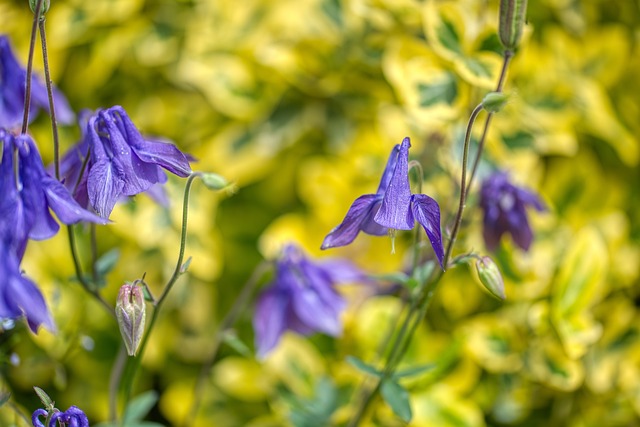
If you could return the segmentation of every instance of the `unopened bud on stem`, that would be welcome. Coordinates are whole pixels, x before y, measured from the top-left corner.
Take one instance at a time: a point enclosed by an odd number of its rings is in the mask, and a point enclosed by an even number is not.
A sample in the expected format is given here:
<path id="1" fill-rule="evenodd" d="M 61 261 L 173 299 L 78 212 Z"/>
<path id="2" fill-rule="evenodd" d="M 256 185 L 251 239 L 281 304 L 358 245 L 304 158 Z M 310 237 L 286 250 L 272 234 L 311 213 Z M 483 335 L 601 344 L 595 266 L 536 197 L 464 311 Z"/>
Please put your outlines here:
<path id="1" fill-rule="evenodd" d="M 50 0 L 42 0 L 41 5 L 41 12 L 43 15 L 49 10 L 50 6 Z M 30 8 L 33 13 L 36 13 L 36 11 L 38 0 L 29 0 L 29 4 Z"/>
<path id="2" fill-rule="evenodd" d="M 499 37 L 502 44 L 506 49 L 511 50 L 515 49 L 519 43 L 522 33 L 524 23 L 526 18 L 527 0 L 500 0 L 499 21 Z"/>
<path id="3" fill-rule="evenodd" d="M 502 92 L 490 92 L 483 98 L 482 105 L 485 110 L 490 113 L 494 113 L 498 112 L 505 106 L 508 101 L 509 97 L 508 95 Z"/>
<path id="4" fill-rule="evenodd" d="M 489 292 L 494 296 L 502 300 L 506 299 L 503 279 L 500 271 L 498 267 L 491 258 L 487 256 L 483 256 L 476 260 L 476 268 L 480 281 Z"/>
<path id="5" fill-rule="evenodd" d="M 126 283 L 120 289 L 117 300 L 116 307 L 116 315 L 119 328 L 129 356 L 135 355 L 142 339 L 144 333 L 145 317 L 145 304 L 143 291 L 142 287 L 136 284 Z"/>

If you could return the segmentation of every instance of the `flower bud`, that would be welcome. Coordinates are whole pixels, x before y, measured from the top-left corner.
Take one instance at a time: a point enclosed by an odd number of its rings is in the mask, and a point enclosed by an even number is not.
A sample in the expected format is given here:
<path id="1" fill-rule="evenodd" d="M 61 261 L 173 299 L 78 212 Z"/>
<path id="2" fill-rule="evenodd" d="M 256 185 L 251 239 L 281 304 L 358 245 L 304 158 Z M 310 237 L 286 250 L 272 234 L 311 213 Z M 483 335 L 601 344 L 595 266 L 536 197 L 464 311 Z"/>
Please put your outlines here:
<path id="1" fill-rule="evenodd" d="M 41 5 L 41 13 L 43 14 L 47 12 L 49 10 L 50 6 L 50 0 L 42 0 Z M 29 5 L 32 12 L 35 13 L 36 11 L 38 0 L 29 0 Z"/>
<path id="2" fill-rule="evenodd" d="M 526 15 L 527 4 L 527 0 L 500 0 L 499 21 L 499 37 L 502 44 L 506 49 L 511 50 L 516 48 L 520 40 Z"/>
<path id="3" fill-rule="evenodd" d="M 482 105 L 485 110 L 490 113 L 495 113 L 500 111 L 506 104 L 508 100 L 509 96 L 502 92 L 490 92 L 483 98 Z"/>
<path id="4" fill-rule="evenodd" d="M 487 256 L 484 256 L 476 260 L 476 270 L 481 283 L 494 296 L 502 300 L 506 299 L 503 279 L 500 270 L 491 258 Z"/>
<path id="5" fill-rule="evenodd" d="M 126 283 L 120 289 L 117 300 L 116 307 L 116 315 L 119 328 L 129 356 L 135 355 L 144 333 L 145 315 L 145 303 L 142 288 L 136 284 Z"/>
<path id="6" fill-rule="evenodd" d="M 212 190 L 220 190 L 228 186 L 229 182 L 225 178 L 218 174 L 212 173 L 203 173 L 199 176 L 206 187 Z"/>

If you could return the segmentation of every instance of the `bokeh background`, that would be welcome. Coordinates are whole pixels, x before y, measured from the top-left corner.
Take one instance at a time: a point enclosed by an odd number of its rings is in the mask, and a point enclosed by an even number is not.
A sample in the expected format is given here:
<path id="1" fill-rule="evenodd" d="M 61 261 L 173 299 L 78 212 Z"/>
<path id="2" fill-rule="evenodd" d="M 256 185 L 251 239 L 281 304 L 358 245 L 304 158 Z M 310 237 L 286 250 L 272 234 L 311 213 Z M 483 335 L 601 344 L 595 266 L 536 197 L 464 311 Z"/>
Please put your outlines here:
<path id="1" fill-rule="evenodd" d="M 257 264 L 274 257 L 284 242 L 294 241 L 314 257 L 345 256 L 370 273 L 382 274 L 405 269 L 411 235 L 400 235 L 393 255 L 389 239 L 361 235 L 352 245 L 325 253 L 318 249 L 325 234 L 340 222 L 355 197 L 375 190 L 390 149 L 406 136 L 412 137 L 412 157 L 422 162 L 425 173 L 424 191 L 440 202 L 445 234 L 457 205 L 461 140 L 470 111 L 496 83 L 502 55 L 497 36 L 497 0 L 426 1 L 410 0 L 91 0 L 54 0 L 46 22 L 53 79 L 77 111 L 121 104 L 144 133 L 168 138 L 198 159 L 193 169 L 216 172 L 236 183 L 237 193 L 212 193 L 197 183 L 192 194 L 187 253 L 192 259 L 190 270 L 177 284 L 154 330 L 134 394 L 155 389 L 158 399 L 147 419 L 166 425 L 179 425 L 191 404 L 196 376 L 210 353 L 215 330 Z M 640 175 L 639 162 L 640 104 L 640 2 L 633 0 L 530 0 L 526 32 L 509 70 L 505 90 L 512 95 L 508 107 L 494 117 L 479 178 L 495 168 L 510 170 L 513 182 L 538 192 L 550 209 L 530 216 L 537 238 L 527 254 L 506 240 L 494 256 L 505 277 L 507 298 L 502 304 L 485 294 L 465 265 L 451 270 L 445 276 L 429 314 L 418 331 L 402 365 L 436 363 L 436 368 L 403 382 L 410 393 L 415 426 L 628 426 L 640 424 Z M 339 425 L 347 421 L 355 403 L 352 394 L 365 376 L 344 360 L 349 354 L 370 361 L 384 332 L 403 305 L 400 297 L 382 292 L 393 284 L 355 285 L 342 289 L 352 302 L 344 316 L 345 330 L 342 338 L 287 336 L 266 361 L 257 361 L 240 346 L 224 345 L 210 374 L 196 426 L 288 426 Z M 35 336 L 21 323 L 5 323 L 0 334 L 1 389 L 12 392 L 12 402 L 27 414 L 41 406 L 31 387 L 43 387 L 62 410 L 73 404 L 85 410 L 93 423 L 107 420 L 109 375 L 121 342 L 116 323 L 72 279 L 74 273 L 64 232 L 51 240 L 30 243 L 22 268 L 43 290 L 59 330 L 56 335 L 42 330 Z M 167 210 L 143 195 L 114 209 L 112 224 L 98 230 L 99 254 L 118 249 L 119 259 L 101 292 L 112 303 L 121 284 L 143 276 L 157 295 L 171 274 L 177 255 L 183 182 L 172 178 L 167 186 L 173 202 Z M 0 0 L 0 32 L 9 34 L 20 60 L 26 63 L 32 15 L 25 0 Z M 475 188 L 470 196 L 464 228 L 455 252 L 485 252 Z M 48 119 L 42 115 L 30 128 L 46 161 L 53 159 Z M 379 402 L 365 425 L 394 426 L 404 424 Z M 251 305 L 234 327 L 238 338 L 252 351 Z M 6 404 L 0 411 L 0 425 L 25 425 Z M 62 128 L 62 148 L 69 148 L 78 138 L 78 128 Z M 36 70 L 42 71 L 42 59 L 36 54 Z M 80 244 L 85 261 L 89 246 Z"/>

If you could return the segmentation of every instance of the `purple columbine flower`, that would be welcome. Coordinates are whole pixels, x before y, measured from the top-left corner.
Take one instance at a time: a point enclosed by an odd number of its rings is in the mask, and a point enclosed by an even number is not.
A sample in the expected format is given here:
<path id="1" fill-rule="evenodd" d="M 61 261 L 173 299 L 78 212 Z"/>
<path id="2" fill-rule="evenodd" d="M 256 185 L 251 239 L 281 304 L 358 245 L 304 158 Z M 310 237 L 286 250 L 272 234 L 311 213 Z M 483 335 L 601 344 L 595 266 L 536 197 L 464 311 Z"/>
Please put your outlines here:
<path id="1" fill-rule="evenodd" d="M 24 315 L 31 330 L 35 333 L 41 324 L 51 331 L 55 330 L 54 324 L 43 297 L 36 285 L 21 273 L 18 258 L 8 245 L 0 241 L 0 318 L 18 318 Z"/>
<path id="2" fill-rule="evenodd" d="M 536 194 L 528 190 L 514 186 L 509 180 L 509 174 L 501 171 L 493 174 L 483 181 L 480 196 L 480 204 L 484 213 L 484 224 L 483 235 L 486 247 L 490 250 L 496 250 L 504 233 L 511 234 L 514 242 L 525 251 L 529 249 L 533 239 L 533 235 L 526 212 L 527 206 L 532 206 L 539 211 L 547 210 L 545 205 Z"/>
<path id="3" fill-rule="evenodd" d="M 181 177 L 188 177 L 192 172 L 189 163 L 189 158 L 172 144 L 163 141 L 146 139 L 142 136 L 122 107 L 115 106 L 105 110 L 99 110 L 89 117 L 81 121 L 83 136 L 82 140 L 65 154 L 61 163 L 61 172 L 66 186 L 72 191 L 77 201 L 84 206 L 91 206 L 100 216 L 108 218 L 116 202 L 123 196 L 132 196 L 151 189 L 154 184 L 166 182 L 167 178 L 162 168 Z"/>
<path id="4" fill-rule="evenodd" d="M 340 316 L 346 305 L 345 301 L 335 289 L 335 285 L 365 280 L 364 274 L 349 262 L 345 260 L 336 259 L 314 262 L 307 258 L 299 248 L 293 245 L 287 245 L 275 266 L 275 277 L 271 284 L 259 296 L 253 321 L 256 338 L 257 356 L 262 359 L 275 347 L 286 330 L 290 330 L 302 335 L 309 335 L 315 332 L 320 332 L 333 336 L 339 336 L 342 331 Z"/>
<path id="5" fill-rule="evenodd" d="M 424 229 L 429 239 L 438 260 L 442 266 L 444 254 L 440 225 L 440 211 L 438 203 L 429 196 L 422 194 L 411 194 L 408 173 L 408 152 L 411 145 L 410 140 L 407 136 L 400 145 L 396 145 L 392 151 L 376 194 L 360 196 L 351 206 L 343 222 L 331 231 L 325 238 L 322 245 L 322 249 L 346 245 L 352 242 L 360 231 L 375 235 L 385 235 L 389 229 L 408 230 L 413 229 L 416 219 Z"/>
<path id="6" fill-rule="evenodd" d="M 57 233 L 59 226 L 52 216 L 50 210 L 54 211 L 60 221 L 66 224 L 71 224 L 83 221 L 105 224 L 109 221 L 82 208 L 72 197 L 65 187 L 46 173 L 36 146 L 31 137 L 27 135 L 15 136 L 0 128 L 0 141 L 3 145 L 2 158 L 0 164 L 0 216 L 0 235 L 3 243 L 9 245 L 20 261 L 24 253 L 28 239 L 41 240 L 48 239 Z"/>
<path id="7" fill-rule="evenodd" d="M 21 66 L 13 52 L 8 37 L 0 34 L 0 126 L 9 129 L 18 127 L 22 125 L 25 96 L 26 69 Z M 31 100 L 29 114 L 30 120 L 34 119 L 40 108 L 49 111 L 49 105 L 46 87 L 36 76 L 32 74 L 31 91 Z M 58 123 L 69 124 L 74 121 L 75 116 L 63 94 L 53 87 L 53 95 L 56 108 L 56 116 Z"/>
<path id="8" fill-rule="evenodd" d="M 55 410 L 55 411 L 51 418 L 47 427 L 56 427 L 60 425 L 67 427 L 90 427 L 88 419 L 82 410 L 75 406 L 71 406 L 67 410 L 63 412 Z M 46 418 L 48 414 L 46 410 L 42 409 L 37 409 L 32 415 L 32 423 L 34 427 L 46 427 L 40 420 L 40 416 Z"/>

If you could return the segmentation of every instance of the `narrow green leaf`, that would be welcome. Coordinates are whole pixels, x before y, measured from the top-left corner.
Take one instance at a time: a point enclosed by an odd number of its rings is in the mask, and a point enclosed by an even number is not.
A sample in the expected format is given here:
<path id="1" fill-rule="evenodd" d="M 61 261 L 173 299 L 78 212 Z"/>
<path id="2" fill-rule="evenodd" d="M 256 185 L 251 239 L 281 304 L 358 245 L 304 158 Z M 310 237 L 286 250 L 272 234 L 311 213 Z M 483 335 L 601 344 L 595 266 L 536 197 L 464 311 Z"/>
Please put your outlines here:
<path id="1" fill-rule="evenodd" d="M 1 407 L 10 399 L 11 395 L 11 393 L 1 393 L 0 396 L 0 407 Z"/>
<path id="2" fill-rule="evenodd" d="M 148 391 L 138 396 L 130 402 L 127 408 L 125 423 L 129 423 L 141 420 L 146 416 L 158 400 L 158 394 L 154 391 Z"/>
<path id="3" fill-rule="evenodd" d="M 458 54 L 462 54 L 462 49 L 460 43 L 460 37 L 456 30 L 455 25 L 442 17 L 441 25 L 436 29 L 437 33 L 437 37 L 440 43 L 448 50 L 454 52 Z"/>
<path id="4" fill-rule="evenodd" d="M 183 274 L 187 272 L 192 260 L 192 258 L 190 255 L 187 260 L 183 263 L 180 269 L 180 274 Z"/>
<path id="5" fill-rule="evenodd" d="M 425 372 L 430 371 L 436 368 L 437 364 L 424 364 L 422 365 L 418 365 L 414 367 L 408 368 L 404 370 L 396 372 L 392 377 L 397 380 L 397 379 L 414 376 L 418 375 Z"/>
<path id="6" fill-rule="evenodd" d="M 223 341 L 237 352 L 242 355 L 249 358 L 252 357 L 251 351 L 247 345 L 241 340 L 238 337 L 234 331 L 226 331 L 223 336 Z"/>
<path id="7" fill-rule="evenodd" d="M 382 281 L 402 284 L 406 284 L 410 277 L 404 273 L 400 272 L 393 272 L 393 273 L 374 275 L 370 276 L 377 281 Z"/>
<path id="8" fill-rule="evenodd" d="M 353 366 L 359 370 L 363 372 L 377 377 L 381 377 L 382 373 L 370 365 L 367 364 L 358 358 L 354 356 L 347 356 L 346 361 Z"/>
<path id="9" fill-rule="evenodd" d="M 40 399 L 43 405 L 46 409 L 53 409 L 54 407 L 54 403 L 48 395 L 41 388 L 37 387 L 34 386 L 33 388 Z"/>
<path id="10" fill-rule="evenodd" d="M 396 415 L 406 422 L 410 422 L 412 418 L 412 414 L 408 392 L 397 382 L 391 379 L 387 379 L 382 382 L 381 389 L 381 394 L 383 398 Z"/>
<path id="11" fill-rule="evenodd" d="M 111 272 L 116 265 L 120 257 L 120 251 L 116 248 L 115 248 L 105 253 L 99 258 L 96 261 L 95 266 L 96 272 L 98 276 L 102 277 Z"/>

